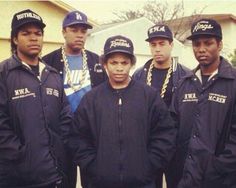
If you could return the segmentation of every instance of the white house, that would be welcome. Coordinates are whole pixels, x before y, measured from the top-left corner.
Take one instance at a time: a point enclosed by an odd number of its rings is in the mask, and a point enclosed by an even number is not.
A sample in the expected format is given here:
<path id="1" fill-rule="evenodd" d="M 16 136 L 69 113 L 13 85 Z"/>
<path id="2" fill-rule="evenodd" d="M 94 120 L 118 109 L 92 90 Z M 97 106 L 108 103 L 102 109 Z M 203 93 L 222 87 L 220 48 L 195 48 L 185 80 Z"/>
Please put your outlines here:
<path id="1" fill-rule="evenodd" d="M 90 35 L 88 36 L 86 44 L 86 48 L 99 54 L 102 54 L 104 44 L 107 38 L 114 35 L 123 35 L 131 39 L 134 44 L 134 48 L 135 54 L 137 58 L 137 63 L 135 68 L 142 66 L 147 60 L 151 58 L 149 47 L 149 43 L 144 40 L 147 38 L 147 29 L 155 24 L 147 19 L 148 18 L 143 17 L 137 19 L 125 22 L 107 25 L 103 25 L 91 31 Z M 191 48 L 185 46 L 174 38 L 174 48 L 172 52 L 172 56 L 178 58 L 180 62 L 191 68 L 196 66 L 195 60 L 193 56 Z"/>

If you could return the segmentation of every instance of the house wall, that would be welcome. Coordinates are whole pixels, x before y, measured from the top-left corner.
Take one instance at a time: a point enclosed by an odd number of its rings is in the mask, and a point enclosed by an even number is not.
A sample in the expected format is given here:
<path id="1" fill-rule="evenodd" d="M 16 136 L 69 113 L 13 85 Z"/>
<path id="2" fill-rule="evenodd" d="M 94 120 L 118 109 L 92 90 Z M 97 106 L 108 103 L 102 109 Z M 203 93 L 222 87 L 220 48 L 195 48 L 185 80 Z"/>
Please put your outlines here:
<path id="1" fill-rule="evenodd" d="M 223 22 L 220 22 L 222 28 L 223 38 L 223 46 L 222 55 L 224 55 L 226 57 L 236 49 L 236 42 L 235 38 L 236 28 L 236 22 L 235 22 L 231 20 L 227 20 Z"/>

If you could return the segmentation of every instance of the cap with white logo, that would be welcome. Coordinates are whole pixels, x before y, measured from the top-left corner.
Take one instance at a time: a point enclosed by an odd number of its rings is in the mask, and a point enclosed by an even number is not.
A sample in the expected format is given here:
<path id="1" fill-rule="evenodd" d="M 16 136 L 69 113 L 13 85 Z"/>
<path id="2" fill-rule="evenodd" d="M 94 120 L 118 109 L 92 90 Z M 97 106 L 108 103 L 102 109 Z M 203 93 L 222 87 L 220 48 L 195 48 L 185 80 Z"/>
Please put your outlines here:
<path id="1" fill-rule="evenodd" d="M 222 31 L 221 27 L 219 23 L 212 19 L 202 19 L 200 20 L 199 20 L 194 23 L 193 24 L 191 28 L 191 36 L 187 37 L 188 40 L 192 40 L 197 37 L 204 35 L 207 36 L 211 36 L 216 37 L 222 39 Z"/>
<path id="2" fill-rule="evenodd" d="M 89 29 L 92 29 L 93 28 L 92 25 L 89 24 L 87 20 L 87 16 L 83 13 L 79 11 L 71 11 L 73 12 L 69 12 L 65 17 L 63 21 L 62 27 L 64 28 L 70 26 L 75 25 L 77 24 L 82 25 Z"/>
<path id="3" fill-rule="evenodd" d="M 30 23 L 34 23 L 40 26 L 41 29 L 42 27 L 42 29 L 46 26 L 43 22 L 42 18 L 36 13 L 29 9 L 28 9 L 21 11 L 15 14 L 14 14 L 11 25 L 11 29 L 14 30 L 15 30 L 24 25 Z"/>
<path id="4" fill-rule="evenodd" d="M 105 56 L 112 53 L 119 52 L 127 54 L 134 56 L 134 49 L 132 41 L 128 38 L 120 35 L 115 35 L 117 36 L 113 36 L 107 39 L 104 46 L 104 56 Z"/>
<path id="5" fill-rule="evenodd" d="M 173 41 L 173 35 L 171 31 L 167 25 L 162 24 L 159 24 L 155 25 L 149 28 L 147 33 L 148 37 L 146 40 L 146 41 L 150 42 L 150 40 L 152 40 L 154 38 L 165 38 L 170 40 Z"/>

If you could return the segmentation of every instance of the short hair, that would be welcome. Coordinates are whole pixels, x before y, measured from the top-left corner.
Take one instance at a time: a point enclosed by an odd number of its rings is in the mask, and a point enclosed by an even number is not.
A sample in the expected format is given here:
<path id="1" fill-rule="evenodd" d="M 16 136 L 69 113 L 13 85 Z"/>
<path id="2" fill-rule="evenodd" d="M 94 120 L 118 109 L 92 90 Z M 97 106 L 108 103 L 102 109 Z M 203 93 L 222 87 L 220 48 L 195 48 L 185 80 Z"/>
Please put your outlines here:
<path id="1" fill-rule="evenodd" d="M 24 27 L 26 24 L 16 29 L 12 30 L 11 31 L 10 41 L 11 49 L 11 53 L 12 55 L 16 53 L 17 46 L 14 42 L 14 38 L 16 38 L 22 27 Z M 42 33 L 44 33 L 44 29 L 40 27 L 39 28 L 41 29 Z M 37 25 L 36 23 L 35 25 Z"/>

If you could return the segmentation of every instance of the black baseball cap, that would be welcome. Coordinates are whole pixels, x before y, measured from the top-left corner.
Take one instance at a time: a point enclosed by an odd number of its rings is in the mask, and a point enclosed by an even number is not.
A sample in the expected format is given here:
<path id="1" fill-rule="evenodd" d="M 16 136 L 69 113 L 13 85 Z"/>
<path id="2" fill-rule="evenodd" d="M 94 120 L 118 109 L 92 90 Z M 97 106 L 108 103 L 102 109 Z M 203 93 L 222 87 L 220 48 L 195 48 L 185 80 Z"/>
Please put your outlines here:
<path id="1" fill-rule="evenodd" d="M 46 26 L 43 22 L 42 18 L 36 13 L 29 9 L 27 9 L 22 11 L 21 11 L 15 14 L 14 15 L 12 20 L 11 27 L 12 31 L 13 31 L 26 24 L 30 23 L 34 23 L 40 26 L 41 30 L 42 29 Z"/>
<path id="2" fill-rule="evenodd" d="M 104 56 L 106 56 L 113 53 L 117 52 L 121 52 L 132 56 L 134 57 L 134 49 L 132 41 L 128 38 L 120 35 L 115 35 L 117 36 L 113 36 L 107 39 L 104 46 Z"/>
<path id="3" fill-rule="evenodd" d="M 145 40 L 148 42 L 150 42 L 151 39 L 156 38 L 165 38 L 170 40 L 173 41 L 173 35 L 170 29 L 167 25 L 163 24 L 158 24 L 156 25 L 155 25 L 149 28 L 147 32 L 148 38 Z"/>
<path id="4" fill-rule="evenodd" d="M 222 31 L 221 27 L 219 23 L 212 19 L 200 19 L 192 24 L 191 29 L 191 36 L 187 37 L 188 40 L 191 40 L 199 36 L 205 35 L 206 36 L 213 36 L 222 39 Z"/>
<path id="5" fill-rule="evenodd" d="M 63 21 L 62 27 L 64 28 L 70 26 L 77 24 L 82 25 L 89 29 L 92 29 L 93 28 L 92 25 L 89 24 L 87 20 L 87 16 L 83 13 L 79 11 L 71 11 L 73 12 L 69 12 L 65 17 Z"/>

